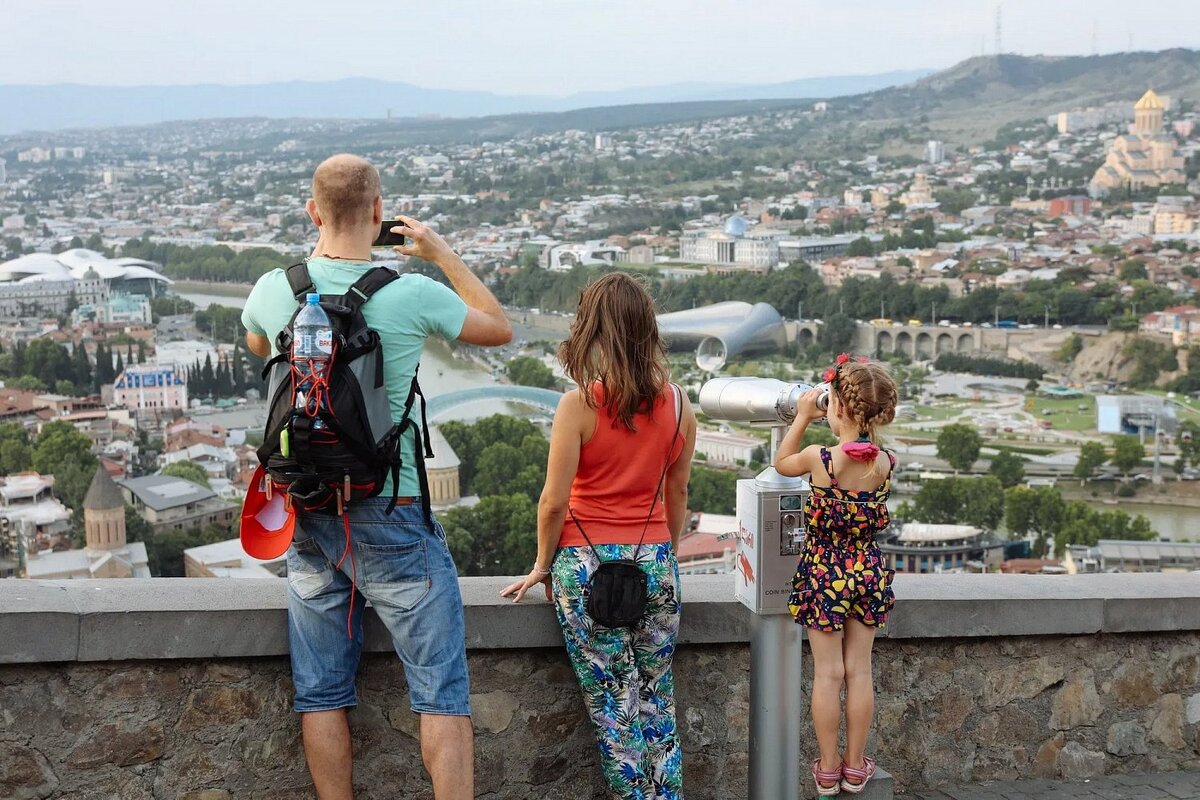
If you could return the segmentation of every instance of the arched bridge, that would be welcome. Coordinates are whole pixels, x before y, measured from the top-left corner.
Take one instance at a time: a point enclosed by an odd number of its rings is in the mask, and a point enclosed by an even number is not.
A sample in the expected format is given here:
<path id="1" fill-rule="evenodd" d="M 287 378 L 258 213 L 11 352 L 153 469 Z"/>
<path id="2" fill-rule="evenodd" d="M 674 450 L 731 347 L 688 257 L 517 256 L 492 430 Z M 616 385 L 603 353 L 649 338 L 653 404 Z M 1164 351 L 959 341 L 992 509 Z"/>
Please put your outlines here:
<path id="1" fill-rule="evenodd" d="M 944 353 L 976 353 L 986 349 L 984 338 L 985 331 L 979 328 L 969 328 L 956 325 L 948 327 L 936 326 L 899 325 L 879 326 L 867 323 L 859 323 L 856 327 L 854 347 L 856 352 L 883 355 L 895 354 L 923 360 L 932 359 Z M 802 322 L 797 325 L 796 333 L 799 345 L 802 349 L 812 344 L 818 335 L 819 326 L 812 322 Z"/>
<path id="2" fill-rule="evenodd" d="M 499 384 L 446 393 L 429 398 L 427 411 L 429 419 L 433 421 L 445 417 L 458 408 L 475 403 L 491 401 L 511 402 L 531 407 L 553 415 L 563 394 L 552 390 L 523 386 Z"/>

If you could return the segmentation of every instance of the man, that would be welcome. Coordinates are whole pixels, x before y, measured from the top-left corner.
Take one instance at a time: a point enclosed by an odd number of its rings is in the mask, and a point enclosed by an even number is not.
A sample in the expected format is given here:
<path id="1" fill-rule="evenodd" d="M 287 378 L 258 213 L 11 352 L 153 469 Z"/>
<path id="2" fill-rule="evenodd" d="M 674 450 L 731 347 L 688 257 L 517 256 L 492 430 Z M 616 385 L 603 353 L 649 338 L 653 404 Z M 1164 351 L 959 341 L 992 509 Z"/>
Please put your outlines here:
<path id="1" fill-rule="evenodd" d="M 378 497 L 358 501 L 347 508 L 353 543 L 348 542 L 342 519 L 329 515 L 299 513 L 294 543 L 289 552 L 289 635 L 296 709 L 301 715 L 304 746 L 310 771 L 320 800 L 349 800 L 353 797 L 351 740 L 346 710 L 356 705 L 355 676 L 361 651 L 363 597 L 370 601 L 390 632 L 404 669 L 413 711 L 419 714 L 422 757 L 438 800 L 462 800 L 473 797 L 473 744 L 462 605 L 456 574 L 440 525 L 427 521 L 420 502 L 414 436 L 402 438 L 399 502 L 390 517 L 384 512 L 393 493 L 390 481 Z M 362 308 L 367 324 L 381 336 L 392 417 L 398 423 L 427 338 L 436 335 L 477 345 L 501 345 L 511 340 L 511 328 L 498 301 L 436 232 L 409 216 L 393 229 L 409 239 L 397 252 L 429 260 L 443 271 L 454 290 L 421 275 L 405 274 L 379 291 Z M 379 174 L 365 159 L 344 154 L 331 157 L 316 169 L 306 210 L 319 231 L 319 240 L 307 264 L 317 292 L 342 295 L 371 266 L 372 246 L 384 217 Z M 283 270 L 277 269 L 261 277 L 248 298 L 242 317 L 249 349 L 262 357 L 272 353 L 276 337 L 298 307 Z M 362 595 L 352 601 L 356 584 Z"/>

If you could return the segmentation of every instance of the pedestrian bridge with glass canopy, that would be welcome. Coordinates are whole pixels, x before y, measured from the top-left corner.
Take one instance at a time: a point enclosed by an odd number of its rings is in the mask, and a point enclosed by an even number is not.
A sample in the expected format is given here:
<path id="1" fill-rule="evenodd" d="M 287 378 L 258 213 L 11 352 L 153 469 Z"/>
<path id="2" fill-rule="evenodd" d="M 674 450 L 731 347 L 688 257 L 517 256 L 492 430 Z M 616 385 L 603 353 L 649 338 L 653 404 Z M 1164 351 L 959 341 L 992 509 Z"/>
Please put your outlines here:
<path id="1" fill-rule="evenodd" d="M 511 385 L 496 385 L 455 391 L 429 398 L 427 410 L 428 417 L 431 422 L 443 420 L 462 407 L 477 403 L 501 401 L 527 406 L 552 416 L 563 394 L 553 390 L 531 387 Z"/>

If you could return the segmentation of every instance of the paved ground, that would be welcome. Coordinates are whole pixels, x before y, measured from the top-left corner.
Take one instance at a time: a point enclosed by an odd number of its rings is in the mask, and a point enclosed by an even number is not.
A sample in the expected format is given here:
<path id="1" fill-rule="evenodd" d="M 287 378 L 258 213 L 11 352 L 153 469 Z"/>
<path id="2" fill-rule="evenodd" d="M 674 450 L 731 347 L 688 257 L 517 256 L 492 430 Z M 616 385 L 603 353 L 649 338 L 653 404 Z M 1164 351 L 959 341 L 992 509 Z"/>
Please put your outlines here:
<path id="1" fill-rule="evenodd" d="M 944 788 L 938 791 L 901 794 L 896 796 L 896 800 L 1200 800 L 1200 771 L 1182 771 L 1178 772 L 1105 776 L 1085 782 L 1068 783 L 1039 780 L 1007 782 L 990 782 L 958 788 Z"/>

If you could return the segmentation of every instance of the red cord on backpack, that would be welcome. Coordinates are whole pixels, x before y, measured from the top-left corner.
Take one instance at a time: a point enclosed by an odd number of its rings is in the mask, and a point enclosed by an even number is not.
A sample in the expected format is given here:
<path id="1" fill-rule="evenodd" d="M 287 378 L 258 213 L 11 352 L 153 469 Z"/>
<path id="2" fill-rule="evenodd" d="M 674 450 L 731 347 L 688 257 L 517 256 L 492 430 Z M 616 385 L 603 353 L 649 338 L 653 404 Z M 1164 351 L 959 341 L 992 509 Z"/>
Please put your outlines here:
<path id="1" fill-rule="evenodd" d="M 350 522 L 348 514 L 342 513 L 345 533 L 345 548 L 341 557 L 335 568 L 340 570 L 348 554 L 352 565 L 352 582 L 349 612 L 347 622 L 347 628 L 348 638 L 353 639 L 352 624 L 352 619 L 354 607 L 354 599 L 357 592 L 357 574 L 356 561 L 352 547 Z"/>

